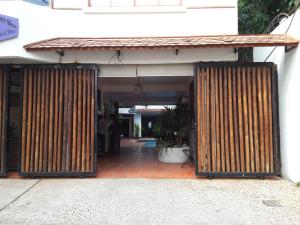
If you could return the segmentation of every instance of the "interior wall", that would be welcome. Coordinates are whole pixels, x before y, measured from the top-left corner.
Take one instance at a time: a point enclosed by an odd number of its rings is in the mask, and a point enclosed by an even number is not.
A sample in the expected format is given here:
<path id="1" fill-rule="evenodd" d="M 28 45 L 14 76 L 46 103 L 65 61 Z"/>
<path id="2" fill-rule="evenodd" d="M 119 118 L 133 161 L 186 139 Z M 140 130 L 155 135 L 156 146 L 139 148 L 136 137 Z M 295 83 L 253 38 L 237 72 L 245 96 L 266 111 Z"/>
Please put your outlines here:
<path id="1" fill-rule="evenodd" d="M 282 175 L 295 182 L 300 181 L 300 153 L 299 149 L 300 141 L 299 137 L 300 117 L 300 106 L 299 102 L 300 96 L 300 63 L 300 47 L 295 48 L 286 53 L 284 47 L 277 47 L 267 61 L 274 62 L 278 67 L 279 97 L 280 133 L 281 133 L 281 151 Z M 299 40 L 300 38 L 300 10 L 298 10 L 290 27 L 288 34 Z M 254 48 L 254 61 L 264 61 L 274 48 Z M 292 17 L 291 17 L 272 32 L 275 34 L 285 33 L 291 21 Z"/>

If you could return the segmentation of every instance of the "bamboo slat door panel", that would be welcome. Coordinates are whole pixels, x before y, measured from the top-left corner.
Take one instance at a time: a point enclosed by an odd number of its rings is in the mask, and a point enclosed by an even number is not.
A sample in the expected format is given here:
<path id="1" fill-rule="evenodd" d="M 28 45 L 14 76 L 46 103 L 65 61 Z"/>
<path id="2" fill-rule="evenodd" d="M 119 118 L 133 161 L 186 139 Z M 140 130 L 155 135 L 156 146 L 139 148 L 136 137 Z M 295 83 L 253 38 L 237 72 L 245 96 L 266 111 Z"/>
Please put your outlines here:
<path id="1" fill-rule="evenodd" d="M 96 106 L 96 92 L 97 84 L 96 80 L 97 74 L 97 69 L 59 68 L 53 68 L 25 68 L 24 73 L 23 103 L 22 140 L 21 165 L 21 175 L 56 175 L 60 176 L 79 175 L 96 175 L 96 161 L 95 140 L 96 122 L 95 118 Z"/>
<path id="2" fill-rule="evenodd" d="M 8 88 L 7 90 L 8 82 L 8 74 L 6 73 L 6 69 L 2 67 L 0 67 L 0 176 L 5 176 L 7 171 L 6 165 L 7 165 L 6 161 L 7 147 L 7 109 L 8 107 L 7 102 Z"/>
<path id="3" fill-rule="evenodd" d="M 280 174 L 278 113 L 277 78 L 276 68 L 273 64 L 267 63 L 257 63 L 245 64 L 223 63 L 216 64 L 210 63 L 202 63 L 197 65 L 196 84 L 196 91 L 197 95 L 196 102 L 197 108 L 196 112 L 197 120 L 197 169 L 196 173 L 199 175 L 210 176 L 226 175 L 231 176 L 260 176 L 275 175 Z"/>

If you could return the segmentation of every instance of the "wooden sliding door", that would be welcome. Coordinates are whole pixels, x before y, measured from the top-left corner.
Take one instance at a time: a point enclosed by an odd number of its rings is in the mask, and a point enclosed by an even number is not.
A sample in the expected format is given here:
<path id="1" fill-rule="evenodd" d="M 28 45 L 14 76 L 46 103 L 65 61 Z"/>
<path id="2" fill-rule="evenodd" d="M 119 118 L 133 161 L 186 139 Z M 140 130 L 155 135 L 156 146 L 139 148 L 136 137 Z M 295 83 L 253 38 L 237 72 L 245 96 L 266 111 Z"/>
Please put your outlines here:
<path id="1" fill-rule="evenodd" d="M 96 110 L 97 102 L 96 98 L 97 82 L 97 69 L 88 65 L 79 67 L 74 65 L 56 66 L 48 65 L 44 66 L 24 68 L 23 106 L 21 166 L 21 175 L 30 176 L 49 176 L 53 175 L 58 176 L 73 176 L 96 175 L 96 141 L 95 137 L 96 131 Z"/>
<path id="2" fill-rule="evenodd" d="M 0 176 L 5 176 L 7 171 L 7 165 L 6 161 L 7 153 L 7 106 L 8 108 L 7 100 L 8 88 L 7 90 L 8 82 L 8 76 L 6 68 L 0 66 Z"/>
<path id="3" fill-rule="evenodd" d="M 198 63 L 196 71 L 196 91 L 197 145 L 197 175 L 210 176 L 259 176 L 276 175 L 280 173 L 279 143 L 277 80 L 276 68 L 273 64 L 267 63 L 255 63 L 247 64 L 225 63 Z"/>

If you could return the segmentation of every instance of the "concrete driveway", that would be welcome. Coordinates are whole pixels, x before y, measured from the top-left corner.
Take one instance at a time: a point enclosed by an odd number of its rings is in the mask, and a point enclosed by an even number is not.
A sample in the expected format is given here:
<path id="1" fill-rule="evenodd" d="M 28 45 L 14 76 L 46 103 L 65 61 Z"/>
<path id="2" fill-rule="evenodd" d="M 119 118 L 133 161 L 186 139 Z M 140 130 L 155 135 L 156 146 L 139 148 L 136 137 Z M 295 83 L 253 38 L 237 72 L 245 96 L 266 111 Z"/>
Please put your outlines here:
<path id="1" fill-rule="evenodd" d="M 44 179 L 40 180 L 20 179 L 0 179 L 0 224 L 106 224 L 130 225 L 165 224 L 179 225 L 190 224 L 232 224 L 236 225 L 243 224 L 257 224 L 300 225 L 300 188 L 285 180 L 241 180 L 221 179 L 209 180 L 203 179 L 195 180 L 121 179 Z"/>

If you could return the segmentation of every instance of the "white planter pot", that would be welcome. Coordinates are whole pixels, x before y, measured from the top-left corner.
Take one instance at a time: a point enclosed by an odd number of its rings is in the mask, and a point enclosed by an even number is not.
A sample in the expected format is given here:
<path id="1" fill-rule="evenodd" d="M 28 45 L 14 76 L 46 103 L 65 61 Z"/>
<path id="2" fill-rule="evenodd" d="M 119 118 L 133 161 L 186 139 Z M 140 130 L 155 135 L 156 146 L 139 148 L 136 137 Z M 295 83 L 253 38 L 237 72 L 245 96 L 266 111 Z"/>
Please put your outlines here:
<path id="1" fill-rule="evenodd" d="M 183 150 L 185 149 L 189 149 L 189 147 L 187 146 L 178 147 L 176 146 L 177 147 L 167 148 L 165 150 L 165 148 L 158 151 L 158 160 L 159 162 L 168 163 L 183 163 L 187 160 L 187 156 L 184 154 Z"/>

